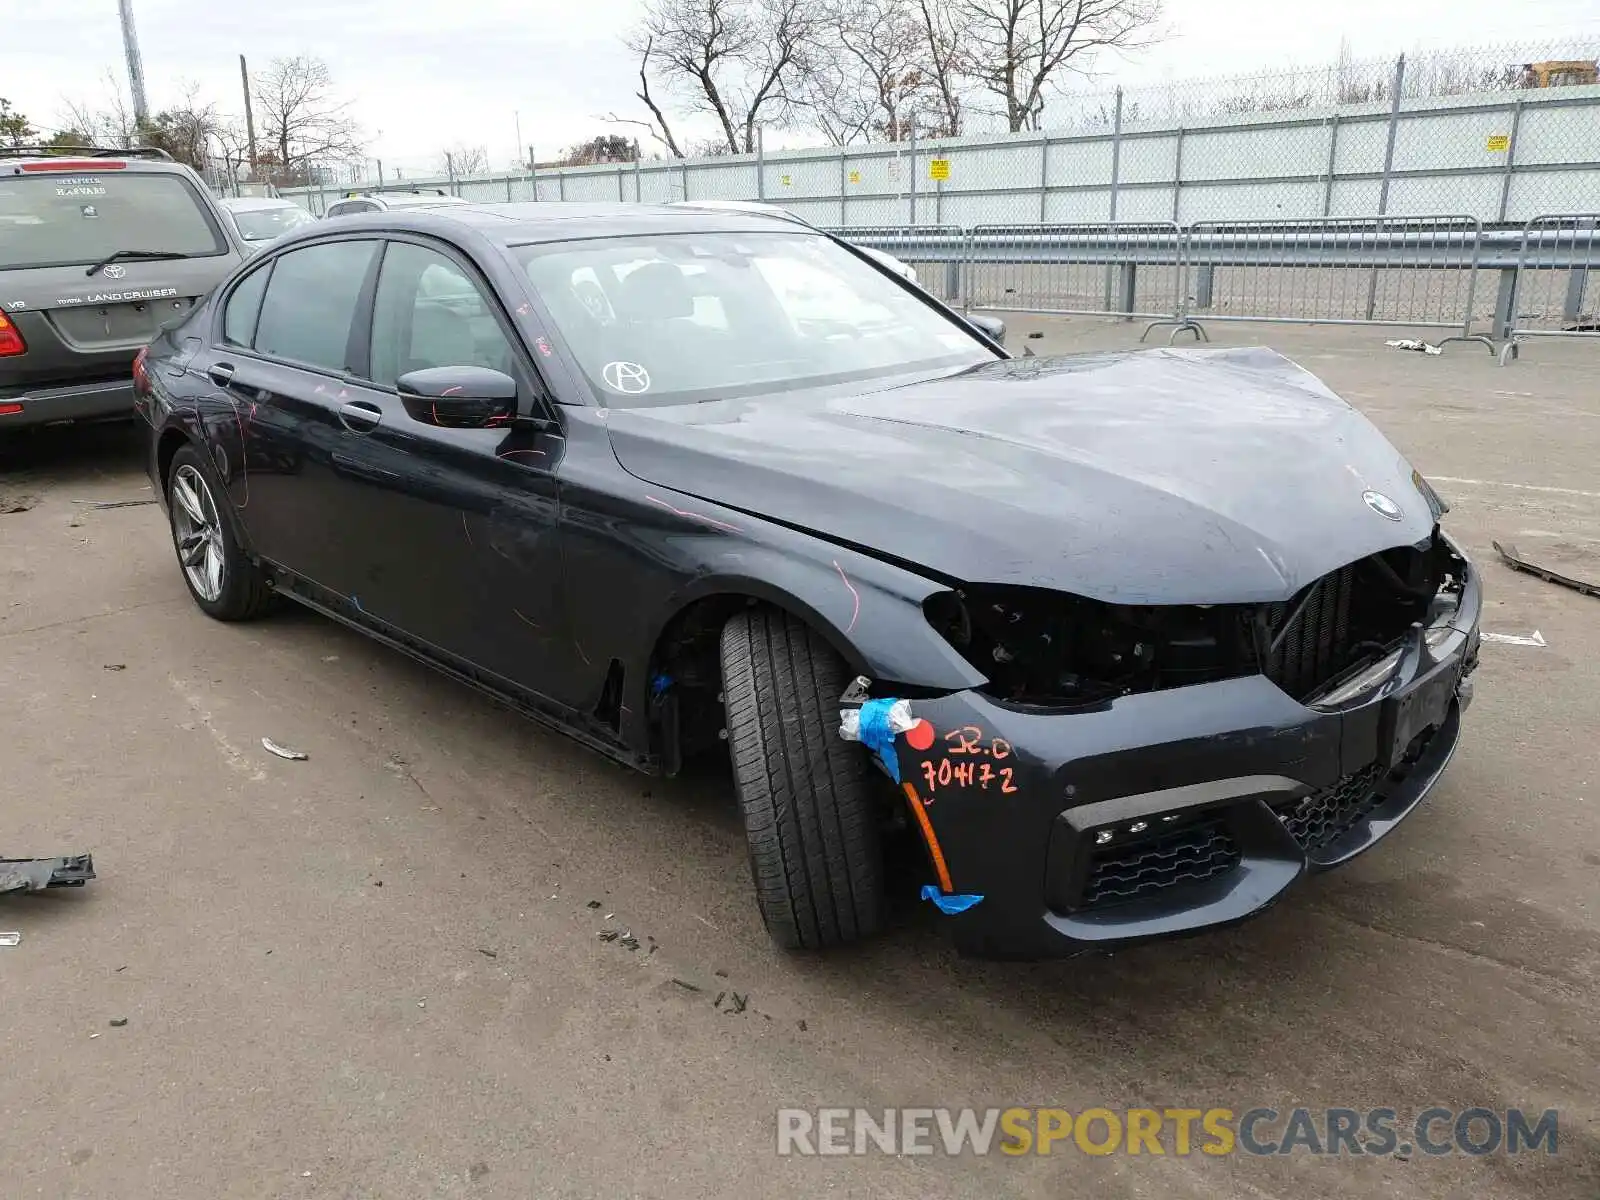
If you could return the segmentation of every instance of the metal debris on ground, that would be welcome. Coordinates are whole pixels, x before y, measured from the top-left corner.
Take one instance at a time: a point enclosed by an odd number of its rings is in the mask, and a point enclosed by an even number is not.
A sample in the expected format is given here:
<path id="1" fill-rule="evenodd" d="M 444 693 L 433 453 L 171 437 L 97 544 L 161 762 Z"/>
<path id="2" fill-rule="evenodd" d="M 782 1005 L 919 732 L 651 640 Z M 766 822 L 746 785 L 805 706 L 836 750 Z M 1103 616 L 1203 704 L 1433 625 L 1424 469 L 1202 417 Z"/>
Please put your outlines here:
<path id="1" fill-rule="evenodd" d="M 21 938 L 20 932 L 14 931 L 0 932 L 0 946 L 15 946 L 20 944 Z"/>
<path id="2" fill-rule="evenodd" d="M 103 664 L 103 669 L 107 671 L 118 672 L 126 670 L 126 664 L 122 663 Z"/>
<path id="3" fill-rule="evenodd" d="M 686 990 L 693 992 L 700 992 L 702 989 L 698 986 L 684 980 L 677 978 L 673 978 L 670 982 Z"/>
<path id="4" fill-rule="evenodd" d="M 308 759 L 308 754 L 280 745 L 263 736 L 261 743 L 264 749 L 277 756 L 286 760 L 303 761 Z"/>
<path id="5" fill-rule="evenodd" d="M 632 951 L 637 951 L 640 945 L 640 941 L 629 933 L 620 938 L 620 944 Z"/>
<path id="6" fill-rule="evenodd" d="M 713 1002 L 713 1008 L 720 1008 L 721 1003 L 726 995 L 726 990 L 722 991 L 719 991 Z"/>
<path id="7" fill-rule="evenodd" d="M 93 510 L 105 510 L 139 506 L 154 505 L 159 502 L 154 499 L 138 499 L 134 500 L 127 500 L 104 502 L 88 502 Z"/>
<path id="8" fill-rule="evenodd" d="M 15 891 L 36 891 L 48 888 L 81 887 L 96 877 L 91 854 L 64 857 L 23 859 L 0 859 L 0 893 Z"/>
<path id="9" fill-rule="evenodd" d="M 497 952 L 486 948 L 479 948 L 478 952 L 486 957 L 493 959 L 498 957 Z"/>
<path id="10" fill-rule="evenodd" d="M 603 930 L 598 933 L 599 939 L 608 943 L 616 941 L 621 935 L 619 931 L 613 930 Z"/>
<path id="11" fill-rule="evenodd" d="M 109 1026 L 119 1028 L 128 1025 L 128 1018 L 124 1017 L 118 1017 L 110 1019 Z"/>
<path id="12" fill-rule="evenodd" d="M 590 909 L 599 909 L 602 905 L 600 900 L 591 900 L 586 903 L 586 907 Z"/>
<path id="13" fill-rule="evenodd" d="M 1514 544 L 1508 542 L 1503 545 L 1496 541 L 1491 543 L 1494 549 L 1511 569 L 1532 574 L 1548 581 L 1576 590 L 1582 594 L 1600 597 L 1600 583 L 1595 583 L 1562 574 L 1522 557 Z"/>
<path id="14" fill-rule="evenodd" d="M 1385 342 L 1386 346 L 1403 350 L 1421 352 L 1431 355 L 1442 355 L 1442 348 L 1417 339 L 1392 339 Z"/>
<path id="15" fill-rule="evenodd" d="M 726 1011 L 737 1014 L 742 1013 L 746 1010 L 748 1002 L 748 994 L 742 994 L 735 992 L 730 992 L 729 999 L 729 1005 Z"/>

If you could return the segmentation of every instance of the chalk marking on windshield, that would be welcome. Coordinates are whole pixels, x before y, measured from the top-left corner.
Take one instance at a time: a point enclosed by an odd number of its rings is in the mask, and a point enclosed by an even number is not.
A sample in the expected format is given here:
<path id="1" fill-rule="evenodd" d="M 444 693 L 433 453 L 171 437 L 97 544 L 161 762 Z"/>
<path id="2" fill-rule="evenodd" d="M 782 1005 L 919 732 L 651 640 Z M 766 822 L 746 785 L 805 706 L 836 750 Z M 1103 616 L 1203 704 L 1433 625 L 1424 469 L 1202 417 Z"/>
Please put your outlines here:
<path id="1" fill-rule="evenodd" d="M 639 364 L 623 361 L 613 361 L 604 365 L 601 372 L 603 381 L 613 390 L 623 394 L 640 394 L 649 390 L 651 385 L 650 377 L 646 368 Z"/>
<path id="2" fill-rule="evenodd" d="M 650 502 L 666 509 L 675 515 L 688 519 L 697 520 L 712 526 L 734 532 L 742 532 L 740 527 L 697 513 L 678 509 L 670 504 L 652 495 L 647 494 L 644 498 Z"/>
<path id="3" fill-rule="evenodd" d="M 834 559 L 833 565 L 852 596 L 854 604 L 852 616 L 845 632 L 847 634 L 851 633 L 855 627 L 859 616 L 860 606 L 860 595 L 851 583 L 846 574 L 838 562 Z"/>

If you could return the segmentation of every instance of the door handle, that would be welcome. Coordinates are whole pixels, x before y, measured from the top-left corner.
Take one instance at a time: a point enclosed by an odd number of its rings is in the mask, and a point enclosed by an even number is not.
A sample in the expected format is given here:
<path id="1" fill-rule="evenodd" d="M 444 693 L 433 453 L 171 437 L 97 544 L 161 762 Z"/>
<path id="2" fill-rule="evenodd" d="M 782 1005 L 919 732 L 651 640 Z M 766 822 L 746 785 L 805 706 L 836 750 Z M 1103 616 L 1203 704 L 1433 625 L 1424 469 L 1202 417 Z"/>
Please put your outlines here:
<path id="1" fill-rule="evenodd" d="M 233 378 L 235 369 L 231 364 L 223 363 L 214 363 L 207 370 L 208 377 L 216 386 L 224 388 L 229 386 Z"/>
<path id="2" fill-rule="evenodd" d="M 373 428 L 382 421 L 382 411 L 377 406 L 361 401 L 351 401 L 341 405 L 338 411 L 342 423 L 353 432 L 364 432 Z"/>

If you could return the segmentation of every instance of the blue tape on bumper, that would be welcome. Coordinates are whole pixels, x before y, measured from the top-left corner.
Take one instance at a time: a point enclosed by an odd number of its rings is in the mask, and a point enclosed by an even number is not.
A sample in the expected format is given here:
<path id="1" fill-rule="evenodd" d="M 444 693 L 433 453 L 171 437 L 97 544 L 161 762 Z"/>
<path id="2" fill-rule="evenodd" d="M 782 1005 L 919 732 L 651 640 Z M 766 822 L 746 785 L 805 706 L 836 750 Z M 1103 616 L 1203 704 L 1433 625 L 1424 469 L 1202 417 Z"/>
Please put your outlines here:
<path id="1" fill-rule="evenodd" d="M 944 895 L 936 885 L 927 884 L 922 887 L 921 897 L 931 902 L 944 914 L 953 915 L 966 911 L 981 902 L 984 897 L 980 895 L 962 894 Z"/>
<path id="2" fill-rule="evenodd" d="M 892 698 L 878 698 L 865 701 L 859 711 L 859 740 L 874 753 L 897 784 L 901 781 L 895 744 L 895 735 L 889 721 L 890 708 L 897 702 Z"/>

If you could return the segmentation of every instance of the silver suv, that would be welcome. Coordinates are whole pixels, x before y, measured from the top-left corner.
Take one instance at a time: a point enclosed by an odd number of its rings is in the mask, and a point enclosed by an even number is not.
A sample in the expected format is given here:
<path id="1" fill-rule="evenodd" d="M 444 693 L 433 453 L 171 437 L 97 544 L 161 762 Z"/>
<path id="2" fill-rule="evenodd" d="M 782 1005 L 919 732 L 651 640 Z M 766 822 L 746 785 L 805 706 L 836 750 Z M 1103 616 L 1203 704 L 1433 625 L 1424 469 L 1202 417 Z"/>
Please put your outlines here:
<path id="1" fill-rule="evenodd" d="M 166 322 L 180 318 L 247 255 L 199 175 L 155 149 L 0 147 L 0 435 L 19 427 L 132 415 L 135 358 Z"/>
<path id="2" fill-rule="evenodd" d="M 358 213 L 465 204 L 469 202 L 450 194 L 441 189 L 415 190 L 373 193 L 352 193 L 328 206 L 325 216 L 330 218 Z"/>

